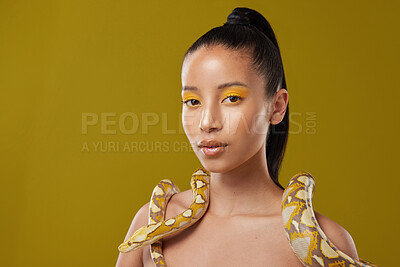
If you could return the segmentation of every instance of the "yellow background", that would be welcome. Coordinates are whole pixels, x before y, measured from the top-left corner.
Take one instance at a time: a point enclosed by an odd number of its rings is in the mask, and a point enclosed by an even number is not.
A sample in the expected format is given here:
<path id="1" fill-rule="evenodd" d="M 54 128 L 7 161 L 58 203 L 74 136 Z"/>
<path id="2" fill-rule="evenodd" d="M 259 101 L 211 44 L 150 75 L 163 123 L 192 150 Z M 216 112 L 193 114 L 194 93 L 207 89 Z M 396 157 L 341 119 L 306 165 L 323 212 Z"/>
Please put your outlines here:
<path id="1" fill-rule="evenodd" d="M 339 223 L 351 233 L 360 257 L 384 266 L 395 266 L 398 247 L 397 195 L 399 186 L 398 100 L 399 26 L 397 1 L 304 1 L 128 1 L 0 1 L 0 104 L 1 132 L 0 177 L 1 229 L 0 266 L 114 266 L 118 255 L 117 247 L 123 241 L 132 219 L 139 208 L 148 201 L 154 185 L 162 178 L 172 178 L 182 190 L 189 189 L 190 175 L 200 164 L 193 152 L 183 148 L 188 143 L 184 132 L 170 133 L 166 131 L 181 129 L 180 68 L 183 55 L 194 41 L 211 28 L 222 25 L 234 7 L 245 6 L 256 9 L 268 19 L 276 33 L 282 54 L 290 98 L 291 128 L 287 150 L 280 176 L 281 183 L 285 186 L 294 174 L 303 170 L 310 172 L 317 180 L 313 208 Z M 132 135 L 122 131 L 118 120 L 131 113 L 138 115 L 138 130 Z M 99 121 L 82 132 L 82 117 L 86 114 L 98 115 Z M 146 152 L 122 150 L 126 142 L 148 145 Z M 159 119 L 145 134 L 142 116 Z M 163 144 L 160 151 L 149 151 L 156 142 Z M 113 151 L 108 144 L 121 145 L 120 151 Z M 103 151 L 94 149 L 95 142 L 103 146 Z M 125 128 L 134 126 L 128 116 Z M 81 151 L 86 141 L 90 151 Z"/>

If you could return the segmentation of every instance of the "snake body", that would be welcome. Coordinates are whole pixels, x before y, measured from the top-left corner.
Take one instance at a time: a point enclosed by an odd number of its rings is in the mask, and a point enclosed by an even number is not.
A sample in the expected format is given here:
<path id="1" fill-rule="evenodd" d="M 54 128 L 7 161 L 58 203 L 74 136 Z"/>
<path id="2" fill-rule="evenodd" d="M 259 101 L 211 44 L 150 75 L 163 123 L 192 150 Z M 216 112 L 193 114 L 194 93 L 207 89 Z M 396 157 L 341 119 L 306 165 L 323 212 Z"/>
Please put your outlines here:
<path id="1" fill-rule="evenodd" d="M 357 260 L 352 258 L 341 251 L 330 241 L 319 225 L 314 213 L 312 206 L 312 201 L 315 185 L 315 181 L 311 174 L 307 172 L 300 172 L 292 177 L 283 194 L 282 201 L 282 216 L 284 228 L 291 247 L 294 252 L 304 266 L 327 266 L 331 267 L 354 266 L 377 266 L 364 260 Z"/>
<path id="2" fill-rule="evenodd" d="M 311 174 L 307 172 L 299 172 L 291 178 L 288 185 L 283 193 L 282 200 L 282 214 L 283 224 L 290 246 L 295 254 L 304 266 L 349 267 L 375 267 L 378 266 L 362 259 L 358 260 L 354 259 L 338 249 L 328 238 L 319 225 L 314 213 L 312 206 L 312 201 L 315 185 L 315 181 Z M 209 201 L 209 184 L 210 174 L 204 168 L 200 167 L 193 174 L 191 180 L 191 184 L 193 195 L 193 201 L 188 209 L 172 218 L 165 220 L 165 209 L 168 202 L 172 195 L 179 192 L 179 188 L 171 181 L 167 179 L 161 180 L 155 187 L 150 201 L 149 212 L 149 224 L 140 228 L 127 240 L 118 247 L 120 252 L 127 252 L 150 244 L 151 256 L 156 267 L 166 266 L 162 251 L 162 243 L 160 239 L 175 232 L 185 229 L 199 220 L 205 213 L 208 207 Z"/>
<path id="3" fill-rule="evenodd" d="M 177 185 L 175 185 L 170 179 L 165 179 L 160 181 L 154 189 L 151 198 L 149 208 L 149 218 L 148 223 L 151 224 L 162 222 L 165 218 L 166 205 L 174 194 L 179 193 L 180 191 Z M 166 266 L 164 258 L 162 252 L 162 243 L 160 239 L 150 245 L 150 251 L 154 264 L 158 267 L 162 266 Z"/>
<path id="4" fill-rule="evenodd" d="M 202 217 L 208 208 L 209 190 L 209 181 L 210 175 L 204 168 L 199 168 L 192 174 L 191 184 L 193 195 L 193 200 L 189 208 L 174 217 L 162 221 L 158 221 L 161 216 L 148 220 L 155 220 L 146 226 L 144 226 L 135 231 L 133 235 L 120 245 L 118 248 L 120 252 L 128 252 L 132 250 L 137 249 L 155 242 L 166 236 L 185 229 L 196 222 Z M 172 190 L 166 195 L 161 185 L 167 183 L 168 179 L 164 179 L 162 184 L 161 182 L 154 188 L 152 198 L 150 202 L 150 212 L 157 212 L 159 208 L 165 210 L 167 196 L 173 194 Z M 155 251 L 160 248 L 154 247 L 155 252 L 151 254 L 155 262 L 154 258 L 160 254 L 161 250 L 159 252 Z M 155 201 L 157 201 L 165 202 L 160 204 Z M 171 185 L 172 189 L 174 186 L 172 183 Z M 180 189 L 176 189 L 177 192 Z"/>

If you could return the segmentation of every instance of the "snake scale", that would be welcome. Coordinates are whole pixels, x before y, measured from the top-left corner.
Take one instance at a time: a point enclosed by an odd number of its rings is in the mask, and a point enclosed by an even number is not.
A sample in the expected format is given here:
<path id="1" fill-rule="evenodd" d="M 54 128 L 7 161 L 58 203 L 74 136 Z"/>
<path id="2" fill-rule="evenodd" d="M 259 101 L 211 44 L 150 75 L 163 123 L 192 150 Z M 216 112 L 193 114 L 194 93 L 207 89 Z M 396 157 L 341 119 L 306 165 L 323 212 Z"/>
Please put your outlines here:
<path id="1" fill-rule="evenodd" d="M 283 193 L 282 200 L 282 214 L 283 224 L 290 246 L 295 254 L 304 266 L 349 267 L 376 267 L 377 265 L 361 259 L 358 260 L 354 259 L 338 249 L 328 238 L 319 225 L 314 213 L 312 206 L 312 201 L 315 185 L 315 181 L 311 174 L 307 172 L 299 172 L 291 178 L 288 185 Z M 148 225 L 140 228 L 129 238 L 118 247 L 120 252 L 128 252 L 150 244 L 151 256 L 156 267 L 166 266 L 162 251 L 162 243 L 160 239 L 175 232 L 185 229 L 199 220 L 206 212 L 209 202 L 209 182 L 210 176 L 209 172 L 200 166 L 192 175 L 191 182 L 191 186 L 193 194 L 193 200 L 189 208 L 172 218 L 165 219 L 165 208 L 171 196 L 181 191 L 170 179 L 164 179 L 159 182 L 154 189 L 151 198 L 149 208 L 149 218 Z"/>

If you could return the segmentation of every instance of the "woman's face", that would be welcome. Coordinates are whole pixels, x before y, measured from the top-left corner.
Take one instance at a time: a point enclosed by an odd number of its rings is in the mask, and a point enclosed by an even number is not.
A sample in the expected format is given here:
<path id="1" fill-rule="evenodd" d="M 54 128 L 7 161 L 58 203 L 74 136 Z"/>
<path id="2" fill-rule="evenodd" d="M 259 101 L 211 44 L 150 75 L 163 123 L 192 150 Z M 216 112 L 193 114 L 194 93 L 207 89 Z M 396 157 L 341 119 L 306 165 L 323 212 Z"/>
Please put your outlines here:
<path id="1" fill-rule="evenodd" d="M 265 147 L 266 137 L 269 126 L 270 105 L 265 96 L 265 87 L 264 80 L 251 67 L 249 58 L 244 57 L 244 53 L 236 53 L 220 46 L 216 46 L 210 49 L 201 48 L 192 54 L 188 55 L 182 65 L 182 83 L 183 87 L 182 94 L 183 105 L 182 116 L 184 130 L 197 156 L 203 165 L 208 171 L 220 173 L 229 171 L 245 162 Z M 201 144 L 200 141 L 212 141 Z M 213 144 L 213 140 L 220 142 Z M 213 150 L 212 146 L 219 146 Z"/>

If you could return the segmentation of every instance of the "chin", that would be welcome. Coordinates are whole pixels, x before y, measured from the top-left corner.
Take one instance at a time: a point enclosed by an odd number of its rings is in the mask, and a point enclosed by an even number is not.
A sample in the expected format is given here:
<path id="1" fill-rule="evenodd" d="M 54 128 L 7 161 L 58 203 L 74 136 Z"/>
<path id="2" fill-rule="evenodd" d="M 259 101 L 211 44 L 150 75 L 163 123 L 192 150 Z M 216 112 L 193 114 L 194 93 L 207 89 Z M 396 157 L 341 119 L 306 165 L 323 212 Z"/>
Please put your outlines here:
<path id="1" fill-rule="evenodd" d="M 204 158 L 204 155 L 200 155 L 201 158 L 198 157 L 203 167 L 208 171 L 214 173 L 224 173 L 228 172 L 238 166 L 238 164 L 235 164 L 232 160 L 225 157 L 223 159 L 222 157 L 218 158 Z"/>

